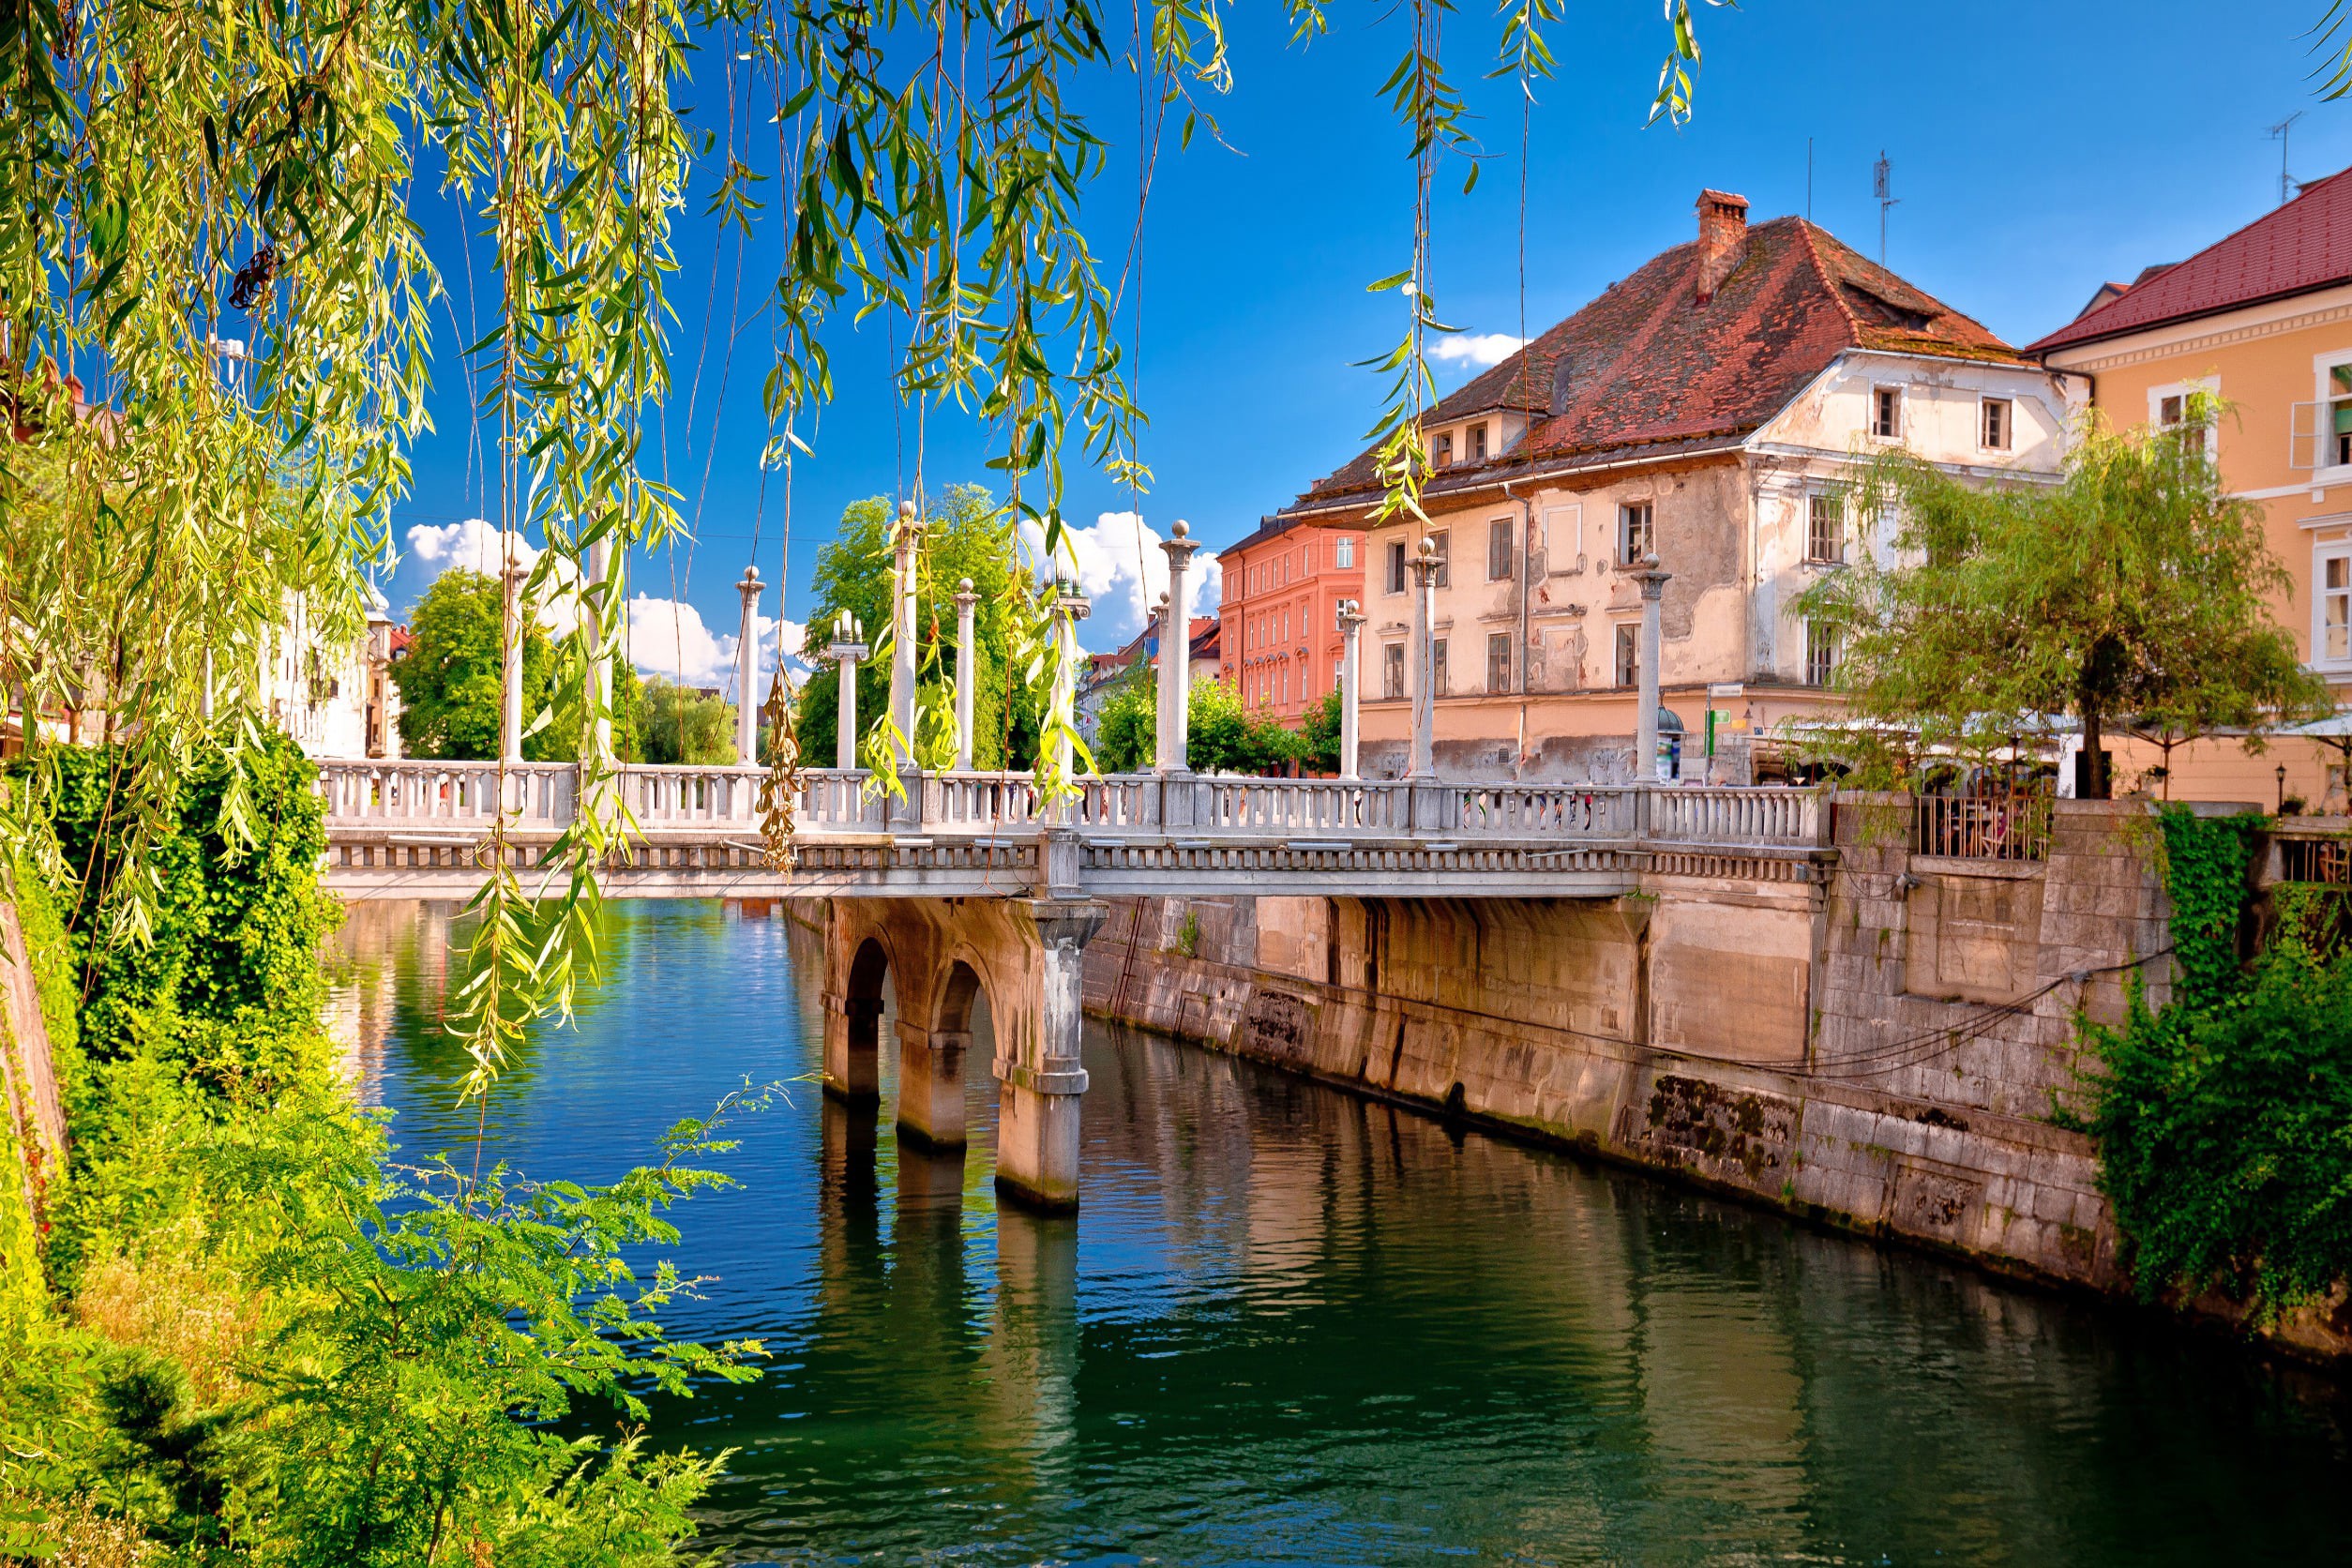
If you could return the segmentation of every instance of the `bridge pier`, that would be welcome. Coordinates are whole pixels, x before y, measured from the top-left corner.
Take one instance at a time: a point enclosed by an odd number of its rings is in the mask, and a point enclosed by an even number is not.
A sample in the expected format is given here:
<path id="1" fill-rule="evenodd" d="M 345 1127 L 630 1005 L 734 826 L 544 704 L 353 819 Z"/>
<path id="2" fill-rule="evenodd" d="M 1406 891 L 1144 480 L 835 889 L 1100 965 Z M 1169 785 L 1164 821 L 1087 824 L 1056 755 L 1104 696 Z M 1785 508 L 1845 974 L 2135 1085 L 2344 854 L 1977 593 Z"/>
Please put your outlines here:
<path id="1" fill-rule="evenodd" d="M 1078 1060 L 1083 1019 L 1083 949 L 1106 919 L 1107 905 L 1085 899 L 1016 899 L 1036 940 L 1031 1013 L 1009 1038 L 1001 1025 L 994 1071 L 1001 1084 L 997 1185 L 1001 1192 L 1035 1209 L 1060 1213 L 1077 1208 L 1080 1127 L 1079 1100 L 1089 1079 Z"/>
<path id="2" fill-rule="evenodd" d="M 900 1057 L 897 1122 L 899 1134 L 933 1150 L 960 1150 L 967 1142 L 965 1098 L 965 1064 L 972 1039 L 967 1031 L 929 1030 L 901 1020 L 898 1032 Z"/>

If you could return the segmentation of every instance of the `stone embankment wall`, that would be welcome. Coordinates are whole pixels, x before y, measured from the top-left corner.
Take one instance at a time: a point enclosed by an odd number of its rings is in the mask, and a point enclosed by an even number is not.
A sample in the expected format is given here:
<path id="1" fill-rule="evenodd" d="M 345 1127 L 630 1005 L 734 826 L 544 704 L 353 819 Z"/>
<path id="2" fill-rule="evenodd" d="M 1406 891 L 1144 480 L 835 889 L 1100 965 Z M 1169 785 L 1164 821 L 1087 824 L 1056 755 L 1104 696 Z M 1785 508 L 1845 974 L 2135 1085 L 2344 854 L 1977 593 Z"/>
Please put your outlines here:
<path id="1" fill-rule="evenodd" d="M 1333 1081 L 1662 1171 L 1828 1223 L 1940 1248 L 2003 1271 L 2101 1289 L 2119 1289 L 2115 1230 L 2088 1138 L 2050 1120 L 2077 1092 L 2076 1015 L 2118 1019 L 2133 970 L 2160 1005 L 2169 991 L 2167 902 L 2153 863 L 2153 823 L 2133 804 L 2058 802 L 2046 860 L 2004 862 L 1913 854 L 1907 812 L 1896 799 L 1846 795 L 1835 810 L 1836 869 L 1823 882 L 1760 883 L 1687 876 L 1655 876 L 1643 896 L 1612 900 L 1148 899 L 1120 903 L 1088 952 L 1089 1010 Z"/>

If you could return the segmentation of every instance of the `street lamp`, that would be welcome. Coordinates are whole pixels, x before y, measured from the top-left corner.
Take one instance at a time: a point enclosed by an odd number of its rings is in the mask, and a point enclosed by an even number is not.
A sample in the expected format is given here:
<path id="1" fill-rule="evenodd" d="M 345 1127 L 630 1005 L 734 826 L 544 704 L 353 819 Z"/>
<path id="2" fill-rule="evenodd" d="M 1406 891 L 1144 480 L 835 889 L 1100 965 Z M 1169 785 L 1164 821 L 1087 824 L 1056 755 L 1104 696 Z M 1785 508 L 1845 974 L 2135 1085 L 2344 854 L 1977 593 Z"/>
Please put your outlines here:
<path id="1" fill-rule="evenodd" d="M 2277 813 L 2284 816 L 2284 805 L 2285 783 L 2287 770 L 2284 764 L 2281 763 L 2275 769 L 2277 783 Z"/>

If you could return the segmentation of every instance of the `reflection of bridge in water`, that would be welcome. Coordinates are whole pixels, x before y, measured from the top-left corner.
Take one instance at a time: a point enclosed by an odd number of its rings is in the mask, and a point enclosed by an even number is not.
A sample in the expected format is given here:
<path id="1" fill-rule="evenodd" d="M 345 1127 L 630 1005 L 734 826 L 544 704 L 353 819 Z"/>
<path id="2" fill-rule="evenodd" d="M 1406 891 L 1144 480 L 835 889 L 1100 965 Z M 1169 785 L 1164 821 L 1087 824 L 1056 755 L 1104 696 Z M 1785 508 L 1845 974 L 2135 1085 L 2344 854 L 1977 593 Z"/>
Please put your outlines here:
<path id="1" fill-rule="evenodd" d="M 902 773 L 898 792 L 882 792 L 863 771 L 803 773 L 789 868 L 768 864 L 758 801 L 766 774 L 753 767 L 629 767 L 619 770 L 618 800 L 633 830 L 602 876 L 608 897 L 824 899 L 825 1085 L 848 1104 L 873 1102 L 885 977 L 897 995 L 901 1126 L 941 1148 L 965 1141 L 962 1081 L 974 998 L 985 995 L 998 1030 L 992 1071 L 1001 1085 L 1000 1184 L 1032 1203 L 1063 1209 L 1077 1202 L 1082 951 L 1105 917 L 1101 897 L 1210 894 L 1344 896 L 1358 898 L 1616 898 L 1693 880 L 1802 894 L 1832 863 L 1824 797 L 1795 790 L 1204 777 L 1181 771 L 1079 779 L 1074 798 L 1046 804 L 1028 774 Z M 347 899 L 464 897 L 481 885 L 494 827 L 527 881 L 580 809 L 580 769 L 563 764 L 349 761 L 322 764 L 329 848 L 324 882 Z"/>

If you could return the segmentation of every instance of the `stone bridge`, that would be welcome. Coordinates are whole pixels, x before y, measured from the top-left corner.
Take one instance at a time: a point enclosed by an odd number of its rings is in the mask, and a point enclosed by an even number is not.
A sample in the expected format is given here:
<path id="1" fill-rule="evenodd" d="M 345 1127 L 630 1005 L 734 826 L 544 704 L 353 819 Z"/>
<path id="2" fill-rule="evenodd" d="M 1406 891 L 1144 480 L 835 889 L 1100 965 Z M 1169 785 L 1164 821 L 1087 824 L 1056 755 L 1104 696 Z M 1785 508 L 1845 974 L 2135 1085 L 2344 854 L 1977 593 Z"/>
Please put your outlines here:
<path id="1" fill-rule="evenodd" d="M 1065 1209 L 1077 1201 L 1082 951 L 1104 919 L 1104 897 L 1325 894 L 1362 898 L 1560 898 L 1603 903 L 1693 878 L 1743 886 L 1743 896 L 1810 899 L 1832 860 L 1826 797 L 1799 790 L 1243 778 L 1169 773 L 1078 779 L 1073 798 L 1046 803 L 1029 774 L 903 773 L 894 792 L 858 770 L 802 774 L 790 866 L 769 865 L 758 803 L 764 772 L 751 767 L 627 767 L 618 770 L 625 844 L 602 877 L 608 897 L 824 899 L 825 1087 L 852 1104 L 876 1098 L 885 978 L 897 1001 L 900 1129 L 911 1138 L 951 1148 L 965 1140 L 963 1077 L 974 998 L 985 994 L 994 1024 L 1000 1102 L 998 1184 L 1032 1205 Z M 498 823 L 526 888 L 580 806 L 580 769 L 557 764 L 371 761 L 322 763 L 329 846 L 324 883 L 346 898 L 466 898 L 483 882 Z"/>

